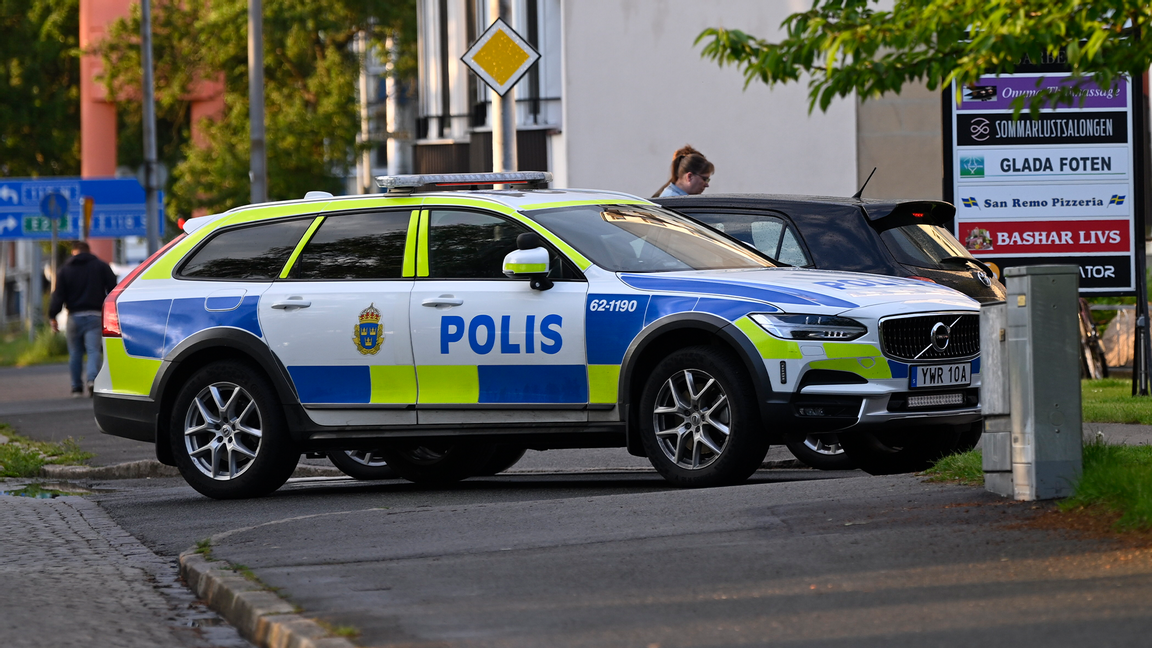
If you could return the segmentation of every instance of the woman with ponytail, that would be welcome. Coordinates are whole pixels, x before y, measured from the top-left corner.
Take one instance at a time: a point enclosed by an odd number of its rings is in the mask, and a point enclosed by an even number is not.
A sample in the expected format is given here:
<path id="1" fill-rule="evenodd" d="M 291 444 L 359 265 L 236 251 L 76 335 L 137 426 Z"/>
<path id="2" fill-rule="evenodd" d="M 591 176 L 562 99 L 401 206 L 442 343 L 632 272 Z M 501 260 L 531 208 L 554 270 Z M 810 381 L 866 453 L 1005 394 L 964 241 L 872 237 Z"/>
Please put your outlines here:
<path id="1" fill-rule="evenodd" d="M 710 162 L 698 151 L 688 144 L 675 152 L 671 168 L 671 177 L 652 197 L 665 197 L 687 195 L 694 195 L 702 193 L 707 186 L 714 171 L 714 165 Z"/>

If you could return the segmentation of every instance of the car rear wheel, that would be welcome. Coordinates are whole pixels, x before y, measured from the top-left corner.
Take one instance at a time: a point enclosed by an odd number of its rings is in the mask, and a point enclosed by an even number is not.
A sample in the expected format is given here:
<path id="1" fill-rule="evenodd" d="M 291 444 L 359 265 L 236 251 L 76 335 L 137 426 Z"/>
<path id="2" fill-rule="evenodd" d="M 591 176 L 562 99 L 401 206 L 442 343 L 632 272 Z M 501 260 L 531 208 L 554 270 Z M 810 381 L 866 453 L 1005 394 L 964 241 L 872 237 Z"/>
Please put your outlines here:
<path id="1" fill-rule="evenodd" d="M 746 480 L 762 463 L 768 449 L 767 436 L 760 428 L 755 396 L 737 358 L 730 353 L 709 347 L 693 347 L 674 352 L 658 364 L 647 379 L 640 402 L 640 420 L 642 440 L 649 460 L 665 479 L 678 486 L 703 487 L 735 484 Z"/>
<path id="2" fill-rule="evenodd" d="M 226 499 L 257 497 L 273 492 L 286 482 L 298 462 L 299 452 L 288 435 L 284 417 L 271 386 L 257 371 L 242 363 L 227 361 L 209 364 L 194 373 L 182 387 L 176 398 L 169 426 L 171 447 L 176 464 L 185 480 L 197 491 L 211 498 Z"/>
<path id="3" fill-rule="evenodd" d="M 941 457 L 954 451 L 960 442 L 961 429 L 953 426 L 924 426 L 883 432 L 851 432 L 838 435 L 845 451 L 864 471 L 874 475 L 894 474 L 923 471 Z"/>
<path id="4" fill-rule="evenodd" d="M 412 482 L 426 484 L 442 484 L 456 482 L 479 474 L 492 458 L 497 446 L 464 442 L 445 442 L 435 441 L 430 442 L 396 445 L 381 449 L 380 454 L 397 475 Z"/>
<path id="5" fill-rule="evenodd" d="M 527 449 L 522 446 L 512 445 L 500 444 L 495 447 L 491 459 L 478 469 L 475 476 L 491 476 L 506 471 L 518 462 L 526 453 Z"/>
<path id="6" fill-rule="evenodd" d="M 393 469 L 389 467 L 381 455 L 379 450 L 348 450 L 346 451 L 334 451 L 327 454 L 328 459 L 343 473 L 357 480 L 375 480 L 394 479 L 398 477 Z"/>
<path id="7" fill-rule="evenodd" d="M 823 470 L 849 470 L 857 468 L 856 462 L 844 451 L 837 436 L 833 434 L 809 435 L 802 441 L 790 442 L 786 444 L 789 450 L 799 461 L 812 468 Z"/>

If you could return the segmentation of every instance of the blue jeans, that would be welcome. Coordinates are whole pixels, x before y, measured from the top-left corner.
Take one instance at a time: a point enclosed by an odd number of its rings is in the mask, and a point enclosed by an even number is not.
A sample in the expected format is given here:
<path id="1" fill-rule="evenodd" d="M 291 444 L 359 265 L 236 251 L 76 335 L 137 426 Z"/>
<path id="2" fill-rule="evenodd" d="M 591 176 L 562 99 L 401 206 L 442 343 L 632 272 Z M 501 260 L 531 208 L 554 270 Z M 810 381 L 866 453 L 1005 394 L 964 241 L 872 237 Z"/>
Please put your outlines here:
<path id="1" fill-rule="evenodd" d="M 70 357 L 69 364 L 73 391 L 81 391 L 84 385 L 81 375 L 81 370 L 85 353 L 87 353 L 87 367 L 86 376 L 88 381 L 93 381 L 100 368 L 102 357 L 101 339 L 102 335 L 102 315 L 74 315 L 70 314 L 67 325 L 67 343 Z"/>

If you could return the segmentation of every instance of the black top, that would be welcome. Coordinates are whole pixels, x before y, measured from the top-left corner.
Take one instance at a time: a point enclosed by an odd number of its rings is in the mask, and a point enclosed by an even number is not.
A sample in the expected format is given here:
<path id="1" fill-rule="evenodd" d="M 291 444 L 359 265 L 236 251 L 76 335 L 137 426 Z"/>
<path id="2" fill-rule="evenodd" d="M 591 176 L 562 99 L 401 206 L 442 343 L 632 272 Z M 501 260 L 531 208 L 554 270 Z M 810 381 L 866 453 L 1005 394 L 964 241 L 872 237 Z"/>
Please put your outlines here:
<path id="1" fill-rule="evenodd" d="M 101 311 L 105 297 L 117 284 L 116 277 L 110 266 L 91 253 L 82 252 L 72 256 L 57 272 L 56 291 L 52 294 L 49 312 L 49 318 L 55 318 L 65 305 L 71 313 L 85 311 Z"/>

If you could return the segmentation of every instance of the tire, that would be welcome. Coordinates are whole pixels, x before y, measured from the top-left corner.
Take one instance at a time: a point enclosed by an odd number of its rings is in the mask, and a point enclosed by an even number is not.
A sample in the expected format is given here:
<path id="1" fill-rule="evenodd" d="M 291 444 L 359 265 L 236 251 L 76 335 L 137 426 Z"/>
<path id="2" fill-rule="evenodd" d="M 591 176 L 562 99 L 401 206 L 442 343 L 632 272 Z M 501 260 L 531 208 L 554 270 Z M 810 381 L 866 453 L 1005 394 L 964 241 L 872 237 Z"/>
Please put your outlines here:
<path id="1" fill-rule="evenodd" d="M 169 425 L 171 446 L 175 462 L 186 482 L 203 495 L 216 499 L 232 499 L 258 497 L 274 492 L 288 480 L 298 462 L 300 453 L 289 436 L 284 416 L 272 387 L 258 371 L 240 362 L 222 361 L 209 364 L 195 372 L 183 385 L 177 395 Z"/>
<path id="2" fill-rule="evenodd" d="M 732 353 L 701 346 L 678 350 L 661 361 L 647 378 L 640 401 L 640 432 L 645 451 L 651 463 L 666 480 L 680 487 L 708 487 L 737 484 L 746 480 L 762 463 L 768 449 L 767 435 L 762 430 L 754 393 L 738 359 Z"/>
<path id="3" fill-rule="evenodd" d="M 857 468 L 856 462 L 844 451 L 837 436 L 833 434 L 809 435 L 802 441 L 790 442 L 786 444 L 789 450 L 799 461 L 812 468 L 823 470 L 851 470 Z"/>
<path id="4" fill-rule="evenodd" d="M 485 467 L 495 454 L 496 446 L 470 443 L 465 441 L 435 441 L 391 446 L 380 449 L 380 454 L 397 475 L 412 482 L 424 484 L 445 484 L 460 481 L 469 477 L 478 475 L 480 470 Z"/>
<path id="5" fill-rule="evenodd" d="M 378 450 L 348 450 L 346 451 L 335 451 L 327 453 L 328 459 L 342 472 L 348 476 L 358 480 L 377 480 L 394 479 L 398 477 L 394 470 L 382 459 Z"/>
<path id="6" fill-rule="evenodd" d="M 925 426 L 888 432 L 852 432 L 839 434 L 841 444 L 846 452 L 864 471 L 874 475 L 896 474 L 922 471 L 929 467 L 934 461 L 956 449 L 961 436 L 961 428 L 950 426 Z"/>
<path id="7" fill-rule="evenodd" d="M 495 447 L 492 458 L 476 471 L 475 476 L 491 476 L 506 471 L 518 462 L 525 454 L 527 449 L 521 446 L 500 444 Z"/>

